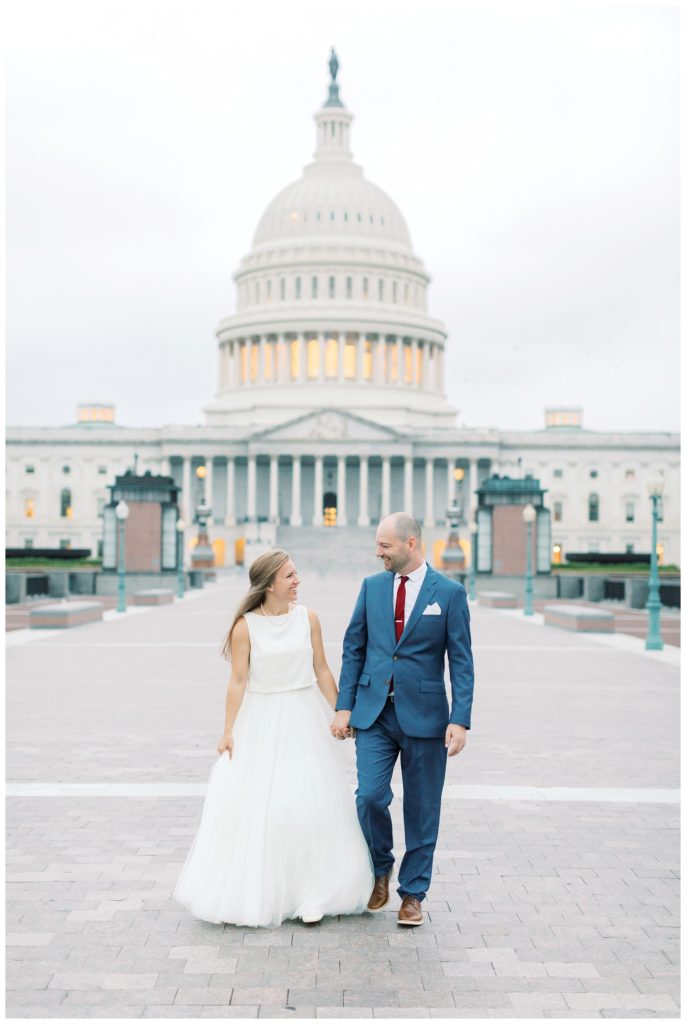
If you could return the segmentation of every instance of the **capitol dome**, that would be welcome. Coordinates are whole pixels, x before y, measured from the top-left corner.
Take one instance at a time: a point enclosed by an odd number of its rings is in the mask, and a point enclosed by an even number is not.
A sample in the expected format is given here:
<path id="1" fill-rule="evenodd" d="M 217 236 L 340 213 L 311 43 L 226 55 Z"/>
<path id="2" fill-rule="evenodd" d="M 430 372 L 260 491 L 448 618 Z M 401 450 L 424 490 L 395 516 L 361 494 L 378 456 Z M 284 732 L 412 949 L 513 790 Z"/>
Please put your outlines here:
<path id="1" fill-rule="evenodd" d="M 270 425 L 307 410 L 332 407 L 365 414 L 389 425 L 453 425 L 456 413 L 443 396 L 444 325 L 427 314 L 427 293 L 430 277 L 413 249 L 406 221 L 396 204 L 382 189 L 368 180 L 353 159 L 349 138 L 353 116 L 342 103 L 337 82 L 338 62 L 332 50 L 328 97 L 315 115 L 316 145 L 313 161 L 305 166 L 301 177 L 284 188 L 271 200 L 258 222 L 251 247 L 235 273 L 236 312 L 219 323 L 219 381 L 215 399 L 205 410 L 209 423 L 222 424 L 241 421 L 247 414 L 256 425 Z"/>

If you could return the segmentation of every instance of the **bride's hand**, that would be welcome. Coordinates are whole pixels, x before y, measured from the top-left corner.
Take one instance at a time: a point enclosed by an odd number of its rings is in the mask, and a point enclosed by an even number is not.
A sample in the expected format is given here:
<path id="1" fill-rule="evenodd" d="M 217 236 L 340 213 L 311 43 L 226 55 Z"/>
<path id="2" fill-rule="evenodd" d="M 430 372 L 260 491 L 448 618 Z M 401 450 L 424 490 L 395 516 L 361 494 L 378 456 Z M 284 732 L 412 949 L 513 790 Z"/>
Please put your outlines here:
<path id="1" fill-rule="evenodd" d="M 226 732 L 221 739 L 217 747 L 218 754 L 221 756 L 224 752 L 228 752 L 230 760 L 232 758 L 234 746 L 234 742 L 232 734 Z"/>

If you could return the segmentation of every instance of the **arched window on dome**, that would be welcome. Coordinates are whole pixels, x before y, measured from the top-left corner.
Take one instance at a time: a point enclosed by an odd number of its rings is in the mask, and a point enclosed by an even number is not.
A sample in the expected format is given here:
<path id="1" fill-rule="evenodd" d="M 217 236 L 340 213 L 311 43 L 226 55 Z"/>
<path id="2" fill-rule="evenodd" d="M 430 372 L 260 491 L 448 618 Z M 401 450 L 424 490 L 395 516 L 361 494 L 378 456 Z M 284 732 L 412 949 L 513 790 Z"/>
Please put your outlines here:
<path id="1" fill-rule="evenodd" d="M 314 275 L 311 280 L 311 297 L 316 300 L 318 296 L 318 278 Z"/>
<path id="2" fill-rule="evenodd" d="M 285 300 L 285 279 L 281 277 L 280 282 L 280 300 L 283 301 Z"/>
<path id="3" fill-rule="evenodd" d="M 66 488 L 61 491 L 60 498 L 60 517 L 71 519 L 73 516 L 72 500 L 71 489 Z"/>
<path id="4" fill-rule="evenodd" d="M 335 299 L 335 284 L 336 284 L 334 276 L 329 276 L 328 281 L 328 295 L 329 299 Z"/>
<path id="5" fill-rule="evenodd" d="M 351 276 L 347 276 L 346 279 L 346 299 L 352 299 L 353 284 L 353 280 Z"/>
<path id="6" fill-rule="evenodd" d="M 384 300 L 384 280 L 379 278 L 378 285 L 378 300 L 383 303 Z"/>
<path id="7" fill-rule="evenodd" d="M 367 277 L 364 277 L 362 281 L 362 287 L 363 297 L 365 300 L 369 298 L 369 282 Z"/>
<path id="8" fill-rule="evenodd" d="M 301 278 L 298 276 L 296 276 L 295 281 L 295 299 L 300 301 L 301 297 Z"/>

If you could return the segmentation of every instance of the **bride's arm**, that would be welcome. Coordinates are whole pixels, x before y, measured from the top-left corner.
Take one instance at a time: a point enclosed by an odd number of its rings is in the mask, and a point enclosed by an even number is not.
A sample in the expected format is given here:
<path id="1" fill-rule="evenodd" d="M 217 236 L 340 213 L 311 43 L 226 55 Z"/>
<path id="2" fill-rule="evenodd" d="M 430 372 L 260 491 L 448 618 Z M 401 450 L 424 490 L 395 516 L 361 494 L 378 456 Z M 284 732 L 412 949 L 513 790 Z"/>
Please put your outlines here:
<path id="1" fill-rule="evenodd" d="M 231 758 L 233 753 L 233 728 L 244 696 L 249 670 L 250 643 L 248 627 L 244 618 L 240 618 L 234 627 L 231 639 L 231 659 L 232 671 L 227 691 L 225 724 L 223 736 L 218 745 L 219 755 L 227 750 Z"/>
<path id="2" fill-rule="evenodd" d="M 326 660 L 320 623 L 316 614 L 308 608 L 308 614 L 311 630 L 311 640 L 313 651 L 313 666 L 318 685 L 323 695 L 334 711 L 338 695 L 338 690 L 333 676 Z"/>

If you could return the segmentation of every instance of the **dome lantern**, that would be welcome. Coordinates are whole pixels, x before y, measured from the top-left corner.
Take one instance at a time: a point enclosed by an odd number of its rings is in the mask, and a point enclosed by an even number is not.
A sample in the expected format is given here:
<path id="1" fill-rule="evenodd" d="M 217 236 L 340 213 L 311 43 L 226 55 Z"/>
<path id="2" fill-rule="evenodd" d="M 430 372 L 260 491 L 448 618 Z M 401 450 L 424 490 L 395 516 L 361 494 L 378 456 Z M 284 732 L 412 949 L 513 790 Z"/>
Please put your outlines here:
<path id="1" fill-rule="evenodd" d="M 317 127 L 317 147 L 314 154 L 315 161 L 352 161 L 352 155 L 350 148 L 350 125 L 354 116 L 345 108 L 339 94 L 339 86 L 336 80 L 339 64 L 334 48 L 332 46 L 329 62 L 330 79 L 328 96 L 324 104 L 314 116 Z"/>

